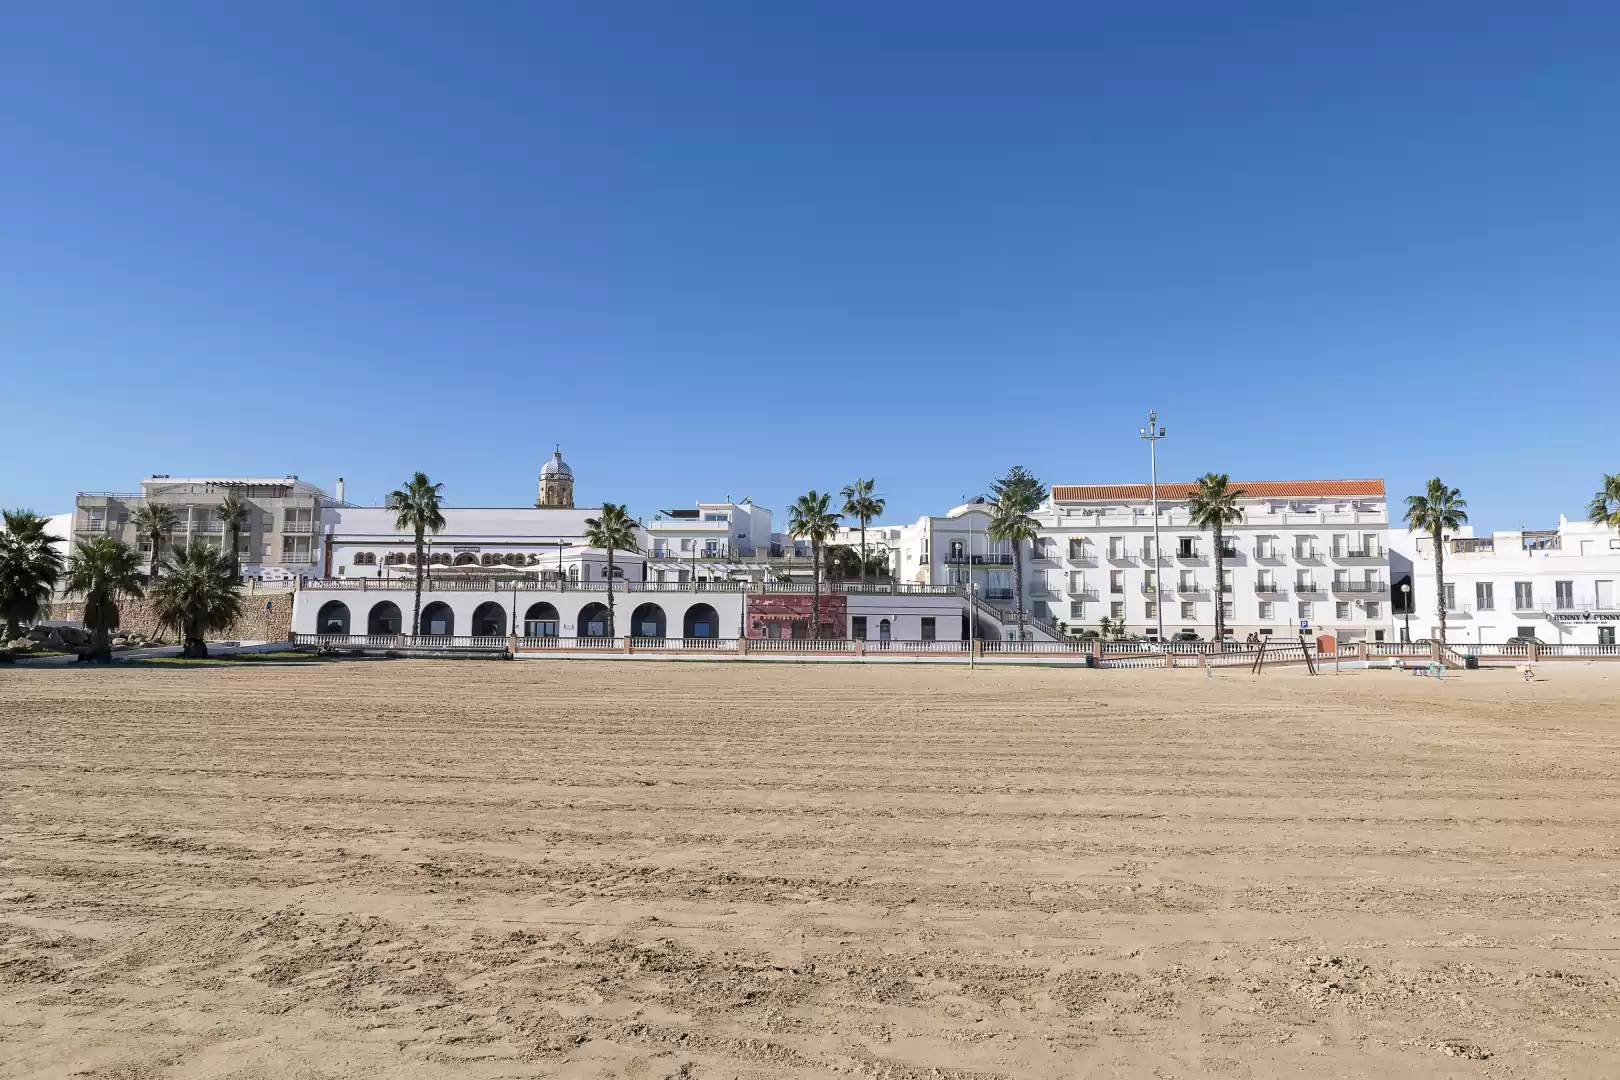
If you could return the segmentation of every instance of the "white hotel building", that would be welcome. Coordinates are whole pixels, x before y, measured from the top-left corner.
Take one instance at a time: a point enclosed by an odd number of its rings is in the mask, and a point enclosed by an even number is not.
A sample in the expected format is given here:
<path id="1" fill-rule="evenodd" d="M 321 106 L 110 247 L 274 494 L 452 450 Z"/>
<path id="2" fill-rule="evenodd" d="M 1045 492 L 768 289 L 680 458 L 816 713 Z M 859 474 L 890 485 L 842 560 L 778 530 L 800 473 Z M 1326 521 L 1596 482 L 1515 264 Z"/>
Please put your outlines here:
<path id="1" fill-rule="evenodd" d="M 1122 623 L 1126 633 L 1156 638 L 1161 620 L 1166 637 L 1213 638 L 1217 591 L 1212 533 L 1190 526 L 1187 503 L 1192 483 L 1164 483 L 1158 489 L 1160 551 L 1155 552 L 1152 491 L 1148 485 L 1057 485 L 1035 517 L 1041 528 L 1036 542 L 1024 551 L 1024 606 L 1037 635 L 1057 636 L 1097 628 L 1103 618 Z M 1242 492 L 1243 521 L 1224 530 L 1225 553 L 1220 595 L 1229 636 L 1297 634 L 1300 622 L 1346 641 L 1390 639 L 1386 490 L 1381 479 L 1325 481 L 1244 481 L 1231 484 Z M 990 608 L 1016 608 L 1017 576 L 1012 545 L 987 536 L 993 507 L 982 498 L 896 530 L 894 573 L 905 582 L 965 585 Z"/>
<path id="2" fill-rule="evenodd" d="M 1620 628 L 1620 531 L 1562 517 L 1556 529 L 1501 531 L 1478 537 L 1468 525 L 1444 540 L 1444 573 L 1447 598 L 1447 638 L 1451 644 L 1500 643 L 1515 637 L 1532 638 L 1549 645 L 1614 645 Z M 1409 622 L 1412 639 L 1438 638 L 1437 580 L 1432 536 L 1402 531 L 1393 536 L 1392 568 L 1396 588 L 1409 580 L 1412 585 L 1410 619 L 1404 611 L 1397 615 L 1403 635 Z"/>

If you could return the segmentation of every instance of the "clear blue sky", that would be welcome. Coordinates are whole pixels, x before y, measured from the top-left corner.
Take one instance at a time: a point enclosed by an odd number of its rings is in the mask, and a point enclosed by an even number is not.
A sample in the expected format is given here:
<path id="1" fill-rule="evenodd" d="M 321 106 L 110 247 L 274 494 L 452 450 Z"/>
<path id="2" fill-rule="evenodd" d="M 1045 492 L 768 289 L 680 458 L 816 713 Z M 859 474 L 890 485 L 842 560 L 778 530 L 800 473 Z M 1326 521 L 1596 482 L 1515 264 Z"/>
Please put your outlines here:
<path id="1" fill-rule="evenodd" d="M 1017 461 L 1053 483 L 1145 480 L 1147 453 L 1135 434 L 1153 405 L 1170 428 L 1160 474 L 1279 478 L 1381 475 L 1402 495 L 1435 473 L 1463 489 L 1479 525 L 1504 528 L 1580 512 L 1604 472 L 1620 471 L 1620 4 L 1524 2 L 1066 4 L 835 3 L 6 3 L 0 35 L 0 504 L 65 511 L 76 489 L 128 489 L 149 472 L 347 476 L 350 498 L 370 503 L 418 467 L 444 483 L 455 505 L 521 505 L 533 498 L 538 465 L 560 441 L 588 502 L 627 501 L 635 513 L 732 494 L 779 509 L 795 494 L 875 474 L 897 521 L 944 509 Z"/>

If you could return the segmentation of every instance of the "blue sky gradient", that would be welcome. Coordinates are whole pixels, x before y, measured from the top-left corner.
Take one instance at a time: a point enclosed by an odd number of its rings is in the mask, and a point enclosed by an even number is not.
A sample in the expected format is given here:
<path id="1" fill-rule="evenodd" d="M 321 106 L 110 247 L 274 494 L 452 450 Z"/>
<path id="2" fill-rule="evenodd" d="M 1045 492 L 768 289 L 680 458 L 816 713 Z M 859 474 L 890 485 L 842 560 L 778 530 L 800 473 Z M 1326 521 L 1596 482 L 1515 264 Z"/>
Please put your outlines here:
<path id="1" fill-rule="evenodd" d="M 1582 510 L 1603 472 L 1620 471 L 1620 64 L 1620 5 L 1601 3 L 1156 4 L 744 3 L 157 3 L 6 4 L 0 59 L 0 397 L 9 449 L 0 459 L 0 504 L 62 512 L 76 489 L 128 489 L 149 472 L 346 476 L 351 499 L 369 504 L 421 467 L 461 506 L 532 502 L 538 465 L 560 441 L 588 502 L 627 501 L 635 514 L 732 494 L 780 509 L 797 493 L 875 474 L 896 522 L 947 508 L 1017 461 L 1054 483 L 1145 480 L 1147 450 L 1135 436 L 1151 405 L 1169 427 L 1160 475 L 1183 480 L 1213 468 L 1242 479 L 1384 475 L 1398 496 L 1437 473 L 1464 491 L 1482 527 L 1537 526 Z"/>

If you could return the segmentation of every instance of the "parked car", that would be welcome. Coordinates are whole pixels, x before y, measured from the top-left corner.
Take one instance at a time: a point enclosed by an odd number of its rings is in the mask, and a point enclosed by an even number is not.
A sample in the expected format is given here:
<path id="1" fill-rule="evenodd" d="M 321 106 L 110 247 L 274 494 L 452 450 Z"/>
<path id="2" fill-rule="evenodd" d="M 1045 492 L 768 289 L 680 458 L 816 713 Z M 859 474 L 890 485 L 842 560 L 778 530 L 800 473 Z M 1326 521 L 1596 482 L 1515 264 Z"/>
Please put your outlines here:
<path id="1" fill-rule="evenodd" d="M 1547 643 L 1534 636 L 1515 636 L 1507 639 L 1507 644 L 1535 644 L 1540 646 Z"/>

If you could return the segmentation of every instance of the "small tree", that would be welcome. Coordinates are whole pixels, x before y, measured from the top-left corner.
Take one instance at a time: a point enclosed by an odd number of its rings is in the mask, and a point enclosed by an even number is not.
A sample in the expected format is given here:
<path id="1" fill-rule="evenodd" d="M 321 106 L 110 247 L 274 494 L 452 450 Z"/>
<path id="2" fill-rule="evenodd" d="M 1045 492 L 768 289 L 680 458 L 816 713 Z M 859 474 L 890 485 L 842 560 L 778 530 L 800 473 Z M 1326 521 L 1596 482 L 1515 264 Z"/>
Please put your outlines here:
<path id="1" fill-rule="evenodd" d="M 420 614 L 425 558 L 424 554 L 425 534 L 430 531 L 436 534 L 445 527 L 441 501 L 443 484 L 431 482 L 425 473 L 419 471 L 401 488 L 390 492 L 385 507 L 396 514 L 396 529 L 413 532 L 415 544 L 415 583 L 413 613 L 409 633 L 414 636 L 420 632 Z"/>
<path id="2" fill-rule="evenodd" d="M 146 539 L 152 547 L 148 575 L 151 580 L 157 579 L 162 562 L 162 553 L 172 531 L 176 518 L 174 510 L 170 505 L 149 500 L 137 508 L 130 517 L 139 535 Z"/>
<path id="3" fill-rule="evenodd" d="M 1592 524 L 1620 527 L 1620 474 L 1604 474 L 1600 488 L 1588 506 L 1589 518 Z"/>
<path id="4" fill-rule="evenodd" d="M 1043 483 L 1021 465 L 1014 465 L 1006 475 L 992 482 L 991 489 L 995 506 L 986 532 L 991 540 L 1010 542 L 1014 556 L 1016 605 L 1019 641 L 1029 637 L 1025 619 L 1022 544 L 1034 540 L 1038 535 L 1039 525 L 1031 515 L 1046 498 L 1047 490 Z"/>
<path id="5" fill-rule="evenodd" d="M 860 580 L 864 584 L 867 574 L 868 552 L 866 538 L 867 525 L 882 514 L 886 507 L 886 500 L 874 494 L 875 480 L 858 478 L 853 484 L 843 488 L 841 493 L 844 498 L 842 514 L 859 522 L 860 540 Z"/>
<path id="6" fill-rule="evenodd" d="M 135 551 L 114 537 L 98 536 L 86 539 L 68 559 L 66 590 L 85 596 L 84 622 L 93 635 L 93 645 L 84 658 L 105 663 L 111 660 L 110 632 L 118 628 L 120 619 L 118 602 L 121 597 L 141 597 L 142 590 L 139 558 Z"/>
<path id="7" fill-rule="evenodd" d="M 635 540 L 636 521 L 629 517 L 624 505 L 604 503 L 600 517 L 586 519 L 586 541 L 589 546 L 605 549 L 606 554 L 608 613 L 608 634 L 610 638 L 616 635 L 614 597 L 614 553 L 618 550 L 634 552 L 639 550 Z"/>
<path id="8" fill-rule="evenodd" d="M 160 625 L 175 627 L 182 639 L 182 657 L 203 659 L 208 655 L 206 635 L 227 629 L 241 614 L 242 600 L 236 588 L 231 559 L 211 545 L 195 543 L 178 548 L 168 574 L 153 585 L 147 594 Z"/>
<path id="9" fill-rule="evenodd" d="M 821 639 L 820 602 L 821 549 L 836 532 L 838 519 L 841 515 L 830 511 L 830 494 L 820 494 L 813 489 L 797 499 L 789 508 L 789 532 L 791 536 L 810 541 L 812 557 L 812 638 Z"/>
<path id="10" fill-rule="evenodd" d="M 63 559 L 56 546 L 60 539 L 46 534 L 47 520 L 29 510 L 5 510 L 3 514 L 3 526 L 0 530 L 0 614 L 4 619 L 5 630 L 0 645 L 19 636 L 22 621 L 33 622 L 50 599 L 63 571 Z"/>
<path id="11" fill-rule="evenodd" d="M 1228 475 L 1210 472 L 1201 477 L 1188 502 L 1189 521 L 1196 528 L 1209 528 L 1213 532 L 1215 576 L 1215 640 L 1224 646 L 1225 639 L 1224 560 L 1224 527 L 1242 521 L 1243 512 L 1236 501 L 1244 495 L 1243 489 L 1230 488 Z"/>
<path id="12" fill-rule="evenodd" d="M 1437 477 L 1430 480 L 1423 495 L 1408 496 L 1405 520 L 1410 530 L 1430 532 L 1433 540 L 1440 642 L 1446 644 L 1447 628 L 1444 571 L 1444 554 L 1445 532 L 1458 530 L 1467 520 L 1466 503 L 1461 497 L 1458 489 L 1448 487 Z"/>
<path id="13" fill-rule="evenodd" d="M 233 581 L 240 581 L 240 542 L 243 529 L 251 510 L 246 502 L 235 490 L 228 492 L 220 502 L 217 512 L 224 525 L 229 541 L 229 561 Z"/>

